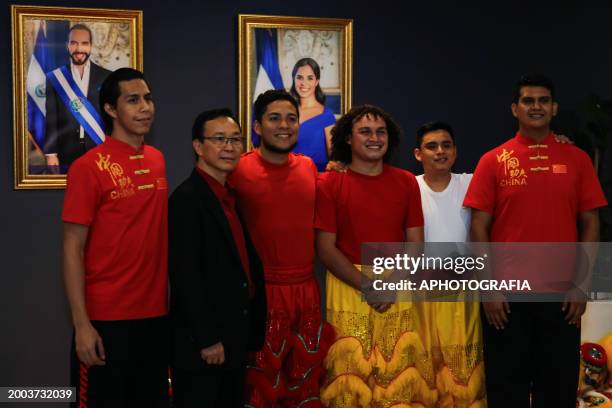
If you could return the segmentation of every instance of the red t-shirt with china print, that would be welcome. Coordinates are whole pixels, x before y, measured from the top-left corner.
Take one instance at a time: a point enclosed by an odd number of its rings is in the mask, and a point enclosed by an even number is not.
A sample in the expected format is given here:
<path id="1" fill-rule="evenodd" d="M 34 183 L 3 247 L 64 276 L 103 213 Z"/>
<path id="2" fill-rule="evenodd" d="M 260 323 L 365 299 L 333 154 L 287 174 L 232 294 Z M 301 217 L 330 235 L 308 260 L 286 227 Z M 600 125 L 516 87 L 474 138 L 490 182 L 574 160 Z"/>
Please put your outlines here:
<path id="1" fill-rule="evenodd" d="M 62 218 L 64 222 L 88 226 L 88 234 L 84 252 L 85 278 L 85 299 L 89 318 L 93 320 L 120 320 L 137 319 L 161 316 L 167 314 L 167 208 L 168 188 L 165 173 L 165 162 L 162 153 L 151 146 L 143 145 L 138 149 L 107 136 L 104 143 L 90 150 L 71 165 L 68 173 Z"/>
<path id="2" fill-rule="evenodd" d="M 535 143 L 532 139 L 517 133 L 515 137 L 485 154 L 480 160 L 475 171 L 464 200 L 464 206 L 488 212 L 493 216 L 490 240 L 494 242 L 575 242 L 579 239 L 576 224 L 579 213 L 606 206 L 607 203 L 590 158 L 584 151 L 572 145 L 557 142 L 552 134 L 539 143 Z"/>
<path id="3" fill-rule="evenodd" d="M 480 159 L 465 197 L 464 206 L 483 211 L 493 215 L 489 241 L 508 243 L 534 243 L 516 250 L 517 245 L 496 246 L 495 275 L 496 279 L 523 279 L 529 281 L 533 291 L 546 292 L 565 291 L 578 281 L 574 267 L 577 248 L 573 245 L 538 243 L 573 243 L 579 240 L 577 223 L 580 213 L 606 206 L 607 202 L 590 159 L 586 153 L 573 145 L 556 142 L 552 133 L 539 143 L 517 132 L 515 137 L 487 153 Z"/>

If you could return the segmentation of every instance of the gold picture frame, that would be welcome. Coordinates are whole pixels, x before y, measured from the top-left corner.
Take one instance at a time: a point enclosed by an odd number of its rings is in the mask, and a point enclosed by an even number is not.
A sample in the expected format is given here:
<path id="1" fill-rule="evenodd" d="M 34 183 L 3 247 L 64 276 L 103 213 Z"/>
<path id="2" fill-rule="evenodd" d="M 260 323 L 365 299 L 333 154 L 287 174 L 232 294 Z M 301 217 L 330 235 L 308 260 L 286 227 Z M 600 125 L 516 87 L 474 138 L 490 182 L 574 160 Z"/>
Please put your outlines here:
<path id="1" fill-rule="evenodd" d="M 333 112 L 336 118 L 350 110 L 352 99 L 352 60 L 353 38 L 353 21 L 348 19 L 274 16 L 241 14 L 238 23 L 239 71 L 239 118 L 247 140 L 247 150 L 253 148 L 252 132 L 254 93 L 263 88 L 259 86 L 261 73 L 261 64 L 258 65 L 258 51 L 263 54 L 262 48 L 276 45 L 275 51 L 281 79 L 276 75 L 276 88 L 280 90 L 280 80 L 284 89 L 288 91 L 293 83 L 292 73 L 298 66 L 293 64 L 305 57 L 317 60 L 320 67 L 320 84 L 326 99 L 325 106 Z M 269 42 L 261 41 L 257 30 L 271 36 Z"/>
<path id="2" fill-rule="evenodd" d="M 90 88 L 95 85 L 98 92 L 102 79 L 94 81 L 93 64 L 98 72 L 108 72 L 123 66 L 143 70 L 143 12 L 138 10 L 126 10 L 12 5 L 13 114 L 14 142 L 13 156 L 15 189 L 65 189 L 66 181 L 65 171 L 70 164 L 49 165 L 46 147 L 50 144 L 46 134 L 51 133 L 55 136 L 58 132 L 48 130 L 51 121 L 47 122 L 48 93 L 48 73 L 58 68 L 73 69 L 68 43 L 70 28 L 79 23 L 89 28 L 90 52 L 85 60 L 91 74 L 85 74 L 89 79 Z M 85 146 L 82 128 L 75 122 L 85 151 Z M 59 112 L 54 108 L 49 112 Z"/>

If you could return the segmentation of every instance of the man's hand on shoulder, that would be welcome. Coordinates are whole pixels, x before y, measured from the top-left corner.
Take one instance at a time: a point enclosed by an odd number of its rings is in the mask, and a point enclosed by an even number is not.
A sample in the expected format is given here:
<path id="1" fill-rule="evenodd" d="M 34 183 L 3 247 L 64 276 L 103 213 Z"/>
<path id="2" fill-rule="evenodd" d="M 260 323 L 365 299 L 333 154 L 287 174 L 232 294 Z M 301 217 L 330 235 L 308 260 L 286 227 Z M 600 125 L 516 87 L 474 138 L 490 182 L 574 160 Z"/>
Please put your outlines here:
<path id="1" fill-rule="evenodd" d="M 563 135 L 553 134 L 556 142 L 563 144 L 575 144 L 573 143 L 575 142 L 565 135 Z"/>
<path id="2" fill-rule="evenodd" d="M 345 163 L 338 161 L 329 161 L 326 166 L 326 171 L 334 171 L 343 173 L 347 171 L 348 165 Z"/>
<path id="3" fill-rule="evenodd" d="M 219 365 L 224 363 L 225 359 L 223 343 L 219 342 L 211 346 L 201 349 L 200 352 L 201 357 L 206 363 Z"/>
<path id="4" fill-rule="evenodd" d="M 102 339 L 95 328 L 89 322 L 80 327 L 75 327 L 75 334 L 76 352 L 79 360 L 89 367 L 97 365 L 101 366 L 106 364 L 105 361 L 106 357 Z"/>

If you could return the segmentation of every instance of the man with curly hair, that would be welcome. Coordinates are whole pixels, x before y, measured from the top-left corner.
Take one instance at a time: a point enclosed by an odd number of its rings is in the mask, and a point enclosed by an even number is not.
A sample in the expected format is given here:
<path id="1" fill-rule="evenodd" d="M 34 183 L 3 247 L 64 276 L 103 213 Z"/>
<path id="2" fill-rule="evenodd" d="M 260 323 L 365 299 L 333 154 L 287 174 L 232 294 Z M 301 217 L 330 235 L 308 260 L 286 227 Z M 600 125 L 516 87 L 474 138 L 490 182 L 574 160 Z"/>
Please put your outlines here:
<path id="1" fill-rule="evenodd" d="M 317 185 L 317 204 L 315 221 L 317 248 L 320 259 L 327 268 L 327 320 L 336 328 L 338 340 L 331 347 L 325 363 L 328 371 L 327 382 L 321 394 L 322 401 L 328 407 L 383 405 L 391 403 L 421 401 L 429 405 L 437 400 L 429 358 L 415 330 L 419 319 L 411 303 L 373 300 L 366 296 L 367 303 L 362 300 L 361 290 L 370 279 L 367 270 L 362 270 L 362 242 L 423 242 L 423 218 L 418 183 L 412 173 L 386 164 L 399 142 L 400 129 L 388 113 L 376 106 L 364 105 L 354 108 L 340 119 L 332 130 L 332 159 L 348 164 L 347 172 L 328 172 L 320 176 Z"/>

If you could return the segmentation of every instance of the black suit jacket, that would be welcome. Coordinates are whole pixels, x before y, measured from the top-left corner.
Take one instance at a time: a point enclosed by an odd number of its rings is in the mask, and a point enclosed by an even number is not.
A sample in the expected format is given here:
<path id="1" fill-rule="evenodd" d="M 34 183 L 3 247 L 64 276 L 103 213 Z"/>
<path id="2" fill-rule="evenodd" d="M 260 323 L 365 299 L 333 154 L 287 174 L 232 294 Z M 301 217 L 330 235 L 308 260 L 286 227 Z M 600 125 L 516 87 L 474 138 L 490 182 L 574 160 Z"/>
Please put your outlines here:
<path id="1" fill-rule="evenodd" d="M 172 194 L 169 201 L 169 270 L 171 293 L 171 316 L 173 324 L 173 365 L 181 368 L 194 371 L 217 370 L 221 368 L 235 368 L 246 364 L 247 350 L 260 350 L 264 339 L 267 309 L 262 265 L 243 222 L 243 228 L 249 260 L 251 277 L 255 287 L 255 296 L 250 300 L 247 280 L 229 224 L 218 199 L 205 180 L 195 169 L 189 178 L 182 183 Z M 200 350 L 221 341 L 225 350 L 226 363 L 221 366 L 210 366 L 200 358 Z"/>
<path id="2" fill-rule="evenodd" d="M 69 165 L 88 150 L 96 146 L 95 142 L 86 133 L 82 144 L 79 131 L 80 125 L 69 110 L 62 101 L 49 80 L 46 80 L 46 117 L 45 122 L 46 134 L 45 143 L 43 149 L 45 154 L 57 154 L 60 164 L 61 172 L 65 173 Z M 91 62 L 90 75 L 87 98 L 98 112 L 100 112 L 99 99 L 100 88 L 104 80 L 111 72 Z M 68 69 L 70 72 L 70 67 L 68 64 Z"/>

